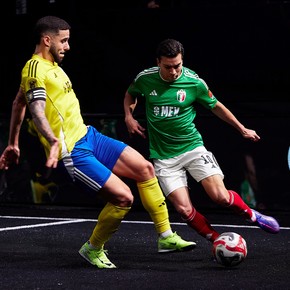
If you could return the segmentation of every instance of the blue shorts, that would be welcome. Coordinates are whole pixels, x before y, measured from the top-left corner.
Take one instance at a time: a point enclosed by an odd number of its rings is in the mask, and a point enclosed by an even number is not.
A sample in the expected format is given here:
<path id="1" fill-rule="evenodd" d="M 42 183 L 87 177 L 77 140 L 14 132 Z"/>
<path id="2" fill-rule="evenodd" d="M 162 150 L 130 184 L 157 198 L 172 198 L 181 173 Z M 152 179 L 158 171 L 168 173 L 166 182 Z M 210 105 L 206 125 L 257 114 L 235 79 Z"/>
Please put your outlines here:
<path id="1" fill-rule="evenodd" d="M 93 126 L 89 126 L 87 134 L 76 143 L 70 155 L 65 157 L 59 161 L 59 167 L 64 167 L 74 183 L 89 191 L 97 192 L 102 188 L 110 176 L 113 168 L 127 144 L 104 135 L 97 131 Z"/>

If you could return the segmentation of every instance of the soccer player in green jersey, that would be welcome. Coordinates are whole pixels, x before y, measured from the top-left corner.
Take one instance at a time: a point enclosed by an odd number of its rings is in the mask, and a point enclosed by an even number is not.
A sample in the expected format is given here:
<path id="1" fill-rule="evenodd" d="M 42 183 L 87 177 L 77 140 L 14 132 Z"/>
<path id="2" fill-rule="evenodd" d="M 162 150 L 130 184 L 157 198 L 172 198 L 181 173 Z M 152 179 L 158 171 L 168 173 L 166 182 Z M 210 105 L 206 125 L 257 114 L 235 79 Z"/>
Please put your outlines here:
<path id="1" fill-rule="evenodd" d="M 119 177 L 126 177 L 136 181 L 142 203 L 152 218 L 158 235 L 158 252 L 164 252 L 181 251 L 193 249 L 196 244 L 190 241 L 184 241 L 177 233 L 173 233 L 169 221 L 167 206 L 155 175 L 153 165 L 134 149 L 122 142 L 111 138 L 100 133 L 92 126 L 85 125 L 80 111 L 79 102 L 74 92 L 70 79 L 59 65 L 69 49 L 70 25 L 62 19 L 52 16 L 46 16 L 38 20 L 35 27 L 35 51 L 22 70 L 20 88 L 13 103 L 8 144 L 0 158 L 0 169 L 8 169 L 12 163 L 18 163 L 20 155 L 19 142 L 19 134 L 27 106 L 31 115 L 30 130 L 34 130 L 38 136 L 45 150 L 47 159 L 46 166 L 50 170 L 56 167 L 62 173 L 67 175 L 73 183 L 95 194 L 99 194 L 107 203 L 98 216 L 98 221 L 89 239 L 79 250 L 80 255 L 89 262 L 99 268 L 115 268 L 116 266 L 108 259 L 104 245 L 118 229 L 121 222 L 129 211 L 133 202 L 133 195 L 129 187 Z"/>
<path id="2" fill-rule="evenodd" d="M 187 181 L 187 171 L 196 181 L 201 183 L 208 196 L 219 205 L 230 208 L 250 222 L 255 223 L 264 230 L 271 233 L 277 233 L 279 229 L 279 224 L 274 218 L 264 215 L 250 208 L 235 191 L 226 189 L 223 180 L 224 176 L 213 154 L 206 149 L 202 137 L 194 123 L 196 115 L 195 103 L 199 103 L 221 119 L 236 128 L 244 138 L 257 142 L 260 138 L 255 131 L 247 128 L 212 94 L 204 80 L 200 78 L 195 72 L 188 68 L 183 66 L 184 49 L 182 44 L 178 41 L 173 39 L 166 39 L 160 43 L 157 49 L 157 66 L 144 70 L 138 74 L 125 93 L 124 102 L 125 122 L 130 134 L 138 134 L 145 138 L 145 128 L 135 120 L 133 114 L 138 98 L 145 98 L 146 114 L 149 143 L 150 157 L 154 163 L 155 171 L 164 194 L 173 205 L 184 221 L 201 235 L 212 242 L 219 236 L 218 232 L 214 229 L 203 215 L 196 210 L 191 201 Z"/>

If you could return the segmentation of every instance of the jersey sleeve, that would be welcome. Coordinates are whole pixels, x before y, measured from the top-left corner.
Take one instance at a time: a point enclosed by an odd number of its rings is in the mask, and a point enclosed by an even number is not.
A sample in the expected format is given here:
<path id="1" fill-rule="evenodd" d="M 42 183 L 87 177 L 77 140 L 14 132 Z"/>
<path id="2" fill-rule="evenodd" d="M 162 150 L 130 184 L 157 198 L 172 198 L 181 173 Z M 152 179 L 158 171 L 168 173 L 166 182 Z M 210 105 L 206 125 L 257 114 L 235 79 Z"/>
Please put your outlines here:
<path id="1" fill-rule="evenodd" d="M 41 65 L 38 61 L 32 59 L 27 62 L 22 71 L 22 81 L 21 85 L 25 92 L 32 90 L 36 88 L 45 88 L 46 70 Z"/>
<path id="2" fill-rule="evenodd" d="M 28 104 L 36 100 L 46 100 L 46 85 L 45 85 L 47 69 L 40 64 L 37 60 L 32 59 L 27 62 L 22 71 L 21 86 L 22 89 L 26 96 L 26 97 Z"/>
<path id="3" fill-rule="evenodd" d="M 203 79 L 199 79 L 199 82 L 197 88 L 197 99 L 196 101 L 205 107 L 205 108 L 210 109 L 214 108 L 218 100 L 216 98 L 213 94 L 209 89 L 206 83 Z"/>
<path id="4" fill-rule="evenodd" d="M 137 98 L 137 97 L 142 95 L 142 94 L 139 88 L 138 89 L 138 84 L 136 80 L 134 80 L 130 85 L 128 89 L 128 92 L 132 97 Z"/>

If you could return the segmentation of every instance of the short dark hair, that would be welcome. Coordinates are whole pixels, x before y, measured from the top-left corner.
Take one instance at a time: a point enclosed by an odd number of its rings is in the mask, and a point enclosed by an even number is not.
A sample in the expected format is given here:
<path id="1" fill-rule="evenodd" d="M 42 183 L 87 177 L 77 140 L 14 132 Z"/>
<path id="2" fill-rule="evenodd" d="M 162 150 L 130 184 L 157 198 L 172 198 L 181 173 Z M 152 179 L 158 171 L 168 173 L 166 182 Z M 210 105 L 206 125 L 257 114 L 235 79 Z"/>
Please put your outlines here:
<path id="1" fill-rule="evenodd" d="M 34 38 L 35 44 L 39 44 L 42 36 L 45 33 L 52 32 L 50 33 L 58 34 L 60 29 L 61 30 L 70 30 L 71 28 L 69 24 L 64 20 L 58 17 L 54 16 L 44 16 L 37 21 L 34 30 Z"/>
<path id="2" fill-rule="evenodd" d="M 182 55 L 182 59 L 184 55 L 184 48 L 182 44 L 178 41 L 174 39 L 166 39 L 159 43 L 159 44 L 156 51 L 156 56 L 159 60 L 162 56 L 165 57 L 172 58 L 176 57 L 179 53 Z"/>

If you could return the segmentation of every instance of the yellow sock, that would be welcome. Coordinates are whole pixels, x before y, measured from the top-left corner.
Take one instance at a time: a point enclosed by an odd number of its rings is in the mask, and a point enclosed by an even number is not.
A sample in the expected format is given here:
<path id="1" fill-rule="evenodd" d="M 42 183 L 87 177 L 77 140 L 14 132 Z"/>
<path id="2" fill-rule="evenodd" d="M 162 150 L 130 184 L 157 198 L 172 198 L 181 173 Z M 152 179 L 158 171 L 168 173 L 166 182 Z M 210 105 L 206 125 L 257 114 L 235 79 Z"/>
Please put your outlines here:
<path id="1" fill-rule="evenodd" d="M 143 182 L 138 182 L 137 185 L 142 203 L 144 207 L 148 212 L 150 214 L 151 218 L 154 223 L 157 233 L 160 234 L 168 230 L 172 230 L 169 222 L 169 218 L 168 211 L 164 196 L 159 185 L 156 177 L 151 179 Z"/>
<path id="2" fill-rule="evenodd" d="M 89 240 L 92 245 L 97 248 L 102 248 L 104 244 L 108 241 L 112 234 L 117 231 L 120 224 L 123 219 L 132 207 L 122 207 L 116 206 L 108 202 L 105 206 L 101 212 L 98 217 L 98 221 Z"/>

